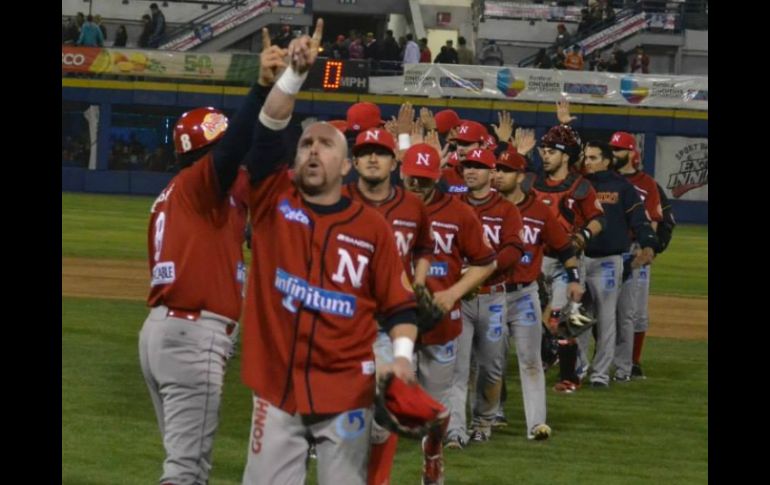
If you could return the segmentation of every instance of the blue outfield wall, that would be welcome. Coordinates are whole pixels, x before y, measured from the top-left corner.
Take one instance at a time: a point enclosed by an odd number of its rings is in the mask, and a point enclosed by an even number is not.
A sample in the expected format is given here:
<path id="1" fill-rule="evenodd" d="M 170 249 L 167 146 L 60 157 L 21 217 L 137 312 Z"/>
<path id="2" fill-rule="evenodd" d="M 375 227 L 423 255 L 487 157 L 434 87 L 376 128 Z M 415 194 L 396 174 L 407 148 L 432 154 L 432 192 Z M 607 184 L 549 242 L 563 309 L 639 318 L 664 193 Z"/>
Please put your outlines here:
<path id="1" fill-rule="evenodd" d="M 427 98 L 385 95 L 300 92 L 294 111 L 302 116 L 315 116 L 321 119 L 344 119 L 348 107 L 355 102 L 368 101 L 377 103 L 381 108 L 383 120 L 396 115 L 400 104 L 408 100 L 416 107 L 428 107 L 435 111 L 447 108 L 455 109 L 462 118 L 497 124 L 497 111 L 508 110 L 519 125 L 535 128 L 538 138 L 556 121 L 555 108 L 552 103 L 543 103 L 491 100 Z M 237 109 L 249 88 L 241 87 L 188 85 L 169 82 L 107 81 L 88 79 L 62 78 L 62 96 L 64 101 L 76 101 L 102 105 L 102 114 L 107 115 L 112 104 L 135 104 L 179 107 L 180 111 L 203 105 L 219 106 L 228 109 Z M 700 111 L 589 105 L 572 105 L 571 110 L 576 117 L 575 128 L 589 130 L 619 130 L 645 134 L 644 159 L 644 171 L 654 176 L 656 136 L 708 137 L 708 113 Z M 109 125 L 100 127 L 100 148 L 97 158 L 97 170 L 62 167 L 62 190 L 130 194 L 157 195 L 174 174 L 143 172 L 107 171 L 108 148 L 105 134 L 109 132 Z M 677 221 L 682 222 L 708 224 L 708 202 L 672 200 Z M 110 123 L 110 116 L 103 116 L 101 120 Z"/>

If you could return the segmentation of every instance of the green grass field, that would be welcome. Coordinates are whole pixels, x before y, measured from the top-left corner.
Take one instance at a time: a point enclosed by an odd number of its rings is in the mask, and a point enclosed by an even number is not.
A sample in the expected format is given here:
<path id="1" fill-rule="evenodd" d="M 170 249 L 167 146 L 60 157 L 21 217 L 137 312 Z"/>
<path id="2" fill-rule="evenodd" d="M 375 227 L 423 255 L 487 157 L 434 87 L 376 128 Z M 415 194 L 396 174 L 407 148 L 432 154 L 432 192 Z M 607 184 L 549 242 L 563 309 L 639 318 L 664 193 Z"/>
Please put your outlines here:
<path id="1" fill-rule="evenodd" d="M 449 450 L 446 455 L 446 484 L 676 484 L 707 483 L 708 470 L 708 342 L 649 338 L 645 346 L 645 370 L 650 379 L 612 386 L 608 391 L 584 389 L 569 397 L 548 392 L 549 421 L 555 432 L 548 442 L 527 442 L 514 357 L 508 374 L 509 398 L 506 407 L 511 426 L 495 434 L 492 441 L 457 452 Z M 64 297 L 62 301 L 62 484 L 83 485 L 157 483 L 163 451 L 152 407 L 138 364 L 137 336 L 147 312 L 143 302 Z M 62 255 L 70 257 L 144 259 L 146 222 L 152 198 L 62 194 Z M 212 485 L 240 483 L 247 448 L 251 406 L 249 392 L 240 382 L 238 357 L 230 365 L 225 385 L 220 427 L 215 444 Z M 653 292 L 707 297 L 707 227 L 683 226 L 676 228 L 672 245 L 654 264 Z M 417 441 L 403 440 L 398 450 L 392 484 L 418 483 L 420 464 Z M 547 374 L 549 386 L 554 383 L 558 373 L 554 369 Z"/>

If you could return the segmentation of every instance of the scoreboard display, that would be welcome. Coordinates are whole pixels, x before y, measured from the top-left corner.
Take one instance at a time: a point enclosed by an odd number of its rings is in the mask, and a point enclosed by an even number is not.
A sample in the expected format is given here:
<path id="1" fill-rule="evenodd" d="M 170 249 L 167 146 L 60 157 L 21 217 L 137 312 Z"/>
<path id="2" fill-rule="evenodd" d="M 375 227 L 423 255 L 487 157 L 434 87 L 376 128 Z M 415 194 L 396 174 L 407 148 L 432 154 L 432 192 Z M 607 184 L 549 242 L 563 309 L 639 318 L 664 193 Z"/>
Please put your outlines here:
<path id="1" fill-rule="evenodd" d="M 364 60 L 345 60 L 319 57 L 313 65 L 303 86 L 302 90 L 329 92 L 354 93 L 367 93 L 369 86 L 369 63 Z"/>

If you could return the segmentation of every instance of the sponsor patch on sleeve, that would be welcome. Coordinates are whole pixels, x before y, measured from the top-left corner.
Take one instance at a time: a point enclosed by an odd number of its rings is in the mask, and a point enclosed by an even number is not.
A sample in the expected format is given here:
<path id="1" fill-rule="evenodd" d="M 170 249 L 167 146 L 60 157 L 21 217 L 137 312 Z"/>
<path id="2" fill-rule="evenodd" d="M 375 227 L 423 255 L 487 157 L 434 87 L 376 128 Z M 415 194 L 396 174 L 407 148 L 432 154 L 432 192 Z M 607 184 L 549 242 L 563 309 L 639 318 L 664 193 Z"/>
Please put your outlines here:
<path id="1" fill-rule="evenodd" d="M 153 267 L 151 287 L 152 286 L 171 283 L 175 281 L 175 264 L 172 260 L 171 262 L 159 262 Z"/>

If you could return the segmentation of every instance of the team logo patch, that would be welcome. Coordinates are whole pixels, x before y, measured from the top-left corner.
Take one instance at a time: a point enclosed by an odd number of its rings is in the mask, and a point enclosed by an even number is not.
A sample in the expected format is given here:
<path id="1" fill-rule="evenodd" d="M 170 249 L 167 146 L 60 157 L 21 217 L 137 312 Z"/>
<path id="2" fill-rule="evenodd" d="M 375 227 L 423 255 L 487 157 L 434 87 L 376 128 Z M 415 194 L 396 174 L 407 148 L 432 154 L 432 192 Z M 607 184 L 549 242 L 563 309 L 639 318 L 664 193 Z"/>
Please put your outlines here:
<path id="1" fill-rule="evenodd" d="M 298 309 L 294 301 L 299 301 L 303 307 L 342 317 L 352 318 L 356 310 L 356 296 L 319 288 L 310 285 L 304 280 L 277 267 L 274 283 L 276 289 L 285 296 L 282 301 L 282 305 L 290 312 L 296 313 Z"/>
<path id="2" fill-rule="evenodd" d="M 175 281 L 175 263 L 173 262 L 159 262 L 153 267 L 151 287 L 152 286 L 171 283 Z"/>
<path id="3" fill-rule="evenodd" d="M 343 413 L 341 413 L 336 420 L 335 425 L 338 436 L 345 440 L 352 440 L 361 436 L 366 428 L 364 413 L 364 409 L 359 409 Z"/>
<path id="4" fill-rule="evenodd" d="M 363 361 L 362 363 L 361 361 L 362 373 L 364 375 L 371 375 L 375 374 L 375 370 L 376 370 L 374 361 Z"/>
<path id="5" fill-rule="evenodd" d="M 454 362 L 456 359 L 456 343 L 454 340 L 443 345 L 433 345 L 435 351 L 433 353 L 436 361 L 441 364 L 448 364 Z"/>
<path id="6" fill-rule="evenodd" d="M 217 113 L 208 113 L 204 118 L 204 119 L 200 126 L 203 128 L 204 137 L 209 141 L 214 139 L 227 129 L 228 125 L 227 119 L 224 115 Z"/>
<path id="7" fill-rule="evenodd" d="M 444 277 L 448 275 L 448 262 L 432 262 L 428 274 L 429 277 Z"/>
<path id="8" fill-rule="evenodd" d="M 287 199 L 283 199 L 278 205 L 278 209 L 283 215 L 285 219 L 290 221 L 297 222 L 301 223 L 305 225 L 310 225 L 310 220 L 304 210 L 297 208 L 292 208 Z"/>
<path id="9" fill-rule="evenodd" d="M 239 261 L 237 265 L 236 278 L 236 280 L 240 283 L 244 283 L 246 279 L 246 268 L 245 264 L 241 261 Z"/>
<path id="10" fill-rule="evenodd" d="M 489 326 L 486 335 L 487 339 L 492 342 L 498 342 L 503 336 L 503 305 L 496 305 L 489 305 Z"/>
<path id="11" fill-rule="evenodd" d="M 533 259 L 533 253 L 529 251 L 527 251 L 523 253 L 523 254 L 520 261 L 522 265 L 529 265 L 532 263 Z"/>
<path id="12" fill-rule="evenodd" d="M 448 187 L 448 192 L 453 193 L 464 193 L 468 191 L 468 190 L 467 186 L 463 185 L 452 185 Z"/>

